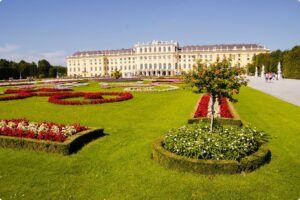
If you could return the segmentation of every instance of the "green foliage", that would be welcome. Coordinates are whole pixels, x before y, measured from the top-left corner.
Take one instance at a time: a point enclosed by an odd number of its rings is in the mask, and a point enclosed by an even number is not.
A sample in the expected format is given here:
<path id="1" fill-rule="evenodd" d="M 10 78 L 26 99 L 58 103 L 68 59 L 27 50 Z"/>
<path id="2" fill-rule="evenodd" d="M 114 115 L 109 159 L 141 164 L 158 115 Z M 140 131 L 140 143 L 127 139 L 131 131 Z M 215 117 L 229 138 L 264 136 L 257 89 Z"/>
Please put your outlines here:
<path id="1" fill-rule="evenodd" d="M 286 77 L 296 79 L 300 79 L 300 46 L 295 46 L 292 50 L 288 51 L 284 56 L 283 65 L 283 75 Z"/>
<path id="2" fill-rule="evenodd" d="M 196 69 L 186 74 L 185 78 L 185 82 L 192 87 L 195 87 L 199 93 L 210 93 L 213 98 L 221 98 L 222 96 L 228 98 L 230 101 L 235 102 L 238 100 L 234 98 L 234 95 L 239 93 L 240 87 L 243 85 L 247 85 L 247 79 L 243 76 L 244 70 L 240 68 L 235 67 L 231 67 L 229 62 L 225 60 L 221 62 L 216 62 L 209 66 L 203 65 L 199 63 Z"/>
<path id="3" fill-rule="evenodd" d="M 39 61 L 39 69 L 36 64 L 37 63 L 31 62 L 33 63 L 29 63 L 23 60 L 18 63 L 12 61 L 8 61 L 4 59 L 0 59 L 0 80 L 2 79 L 6 79 L 10 78 L 19 79 L 21 75 L 22 78 L 33 77 L 40 77 L 44 78 L 51 77 L 56 77 L 57 74 L 61 76 L 65 76 L 67 73 L 67 68 L 60 66 L 52 66 L 48 61 L 44 60 Z"/>
<path id="4" fill-rule="evenodd" d="M 268 135 L 261 131 L 256 130 L 256 128 L 251 128 L 250 126 L 246 126 L 242 128 L 235 126 L 230 127 L 216 126 L 211 132 L 209 127 L 203 124 L 193 124 L 191 125 L 186 125 L 176 129 L 172 129 L 167 132 L 164 139 L 163 144 L 164 148 L 176 154 L 193 158 L 201 159 L 224 160 L 240 160 L 244 157 L 253 153 L 258 150 L 258 149 L 263 143 L 267 142 Z"/>
<path id="5" fill-rule="evenodd" d="M 259 54 L 254 56 L 253 59 L 252 63 L 248 64 L 247 67 L 247 73 L 253 75 L 255 72 L 255 68 L 258 67 L 258 72 L 261 73 L 262 67 L 264 64 L 265 68 L 265 72 L 270 72 L 277 73 L 278 69 L 277 67 L 279 62 L 281 63 L 283 74 L 283 76 L 287 78 L 300 79 L 300 46 L 296 46 L 291 49 L 291 50 L 284 51 L 278 50 L 270 52 L 272 53 L 267 53 Z"/>
<path id="6" fill-rule="evenodd" d="M 178 155 L 169 151 L 162 147 L 162 143 L 163 139 L 159 138 L 154 142 L 153 146 L 152 155 L 153 159 L 162 165 L 167 168 L 181 170 L 179 171 L 199 173 L 209 175 L 214 174 L 234 174 L 244 172 L 250 172 L 256 169 L 269 161 L 271 157 L 271 153 L 269 149 L 267 144 L 262 144 L 256 152 L 250 155 L 243 158 L 239 161 L 233 160 L 214 160 L 196 159 Z"/>
<path id="7" fill-rule="evenodd" d="M 225 97 L 229 99 L 229 101 L 233 102 L 237 102 L 237 99 L 234 98 L 234 95 L 239 93 L 239 91 L 242 85 L 247 85 L 247 81 L 243 74 L 245 73 L 243 69 L 235 67 L 231 67 L 229 61 L 225 60 L 220 62 L 218 61 L 209 66 L 203 65 L 200 63 L 198 63 L 198 67 L 185 75 L 185 82 L 192 87 L 196 88 L 198 93 L 203 93 L 203 92 L 211 94 L 212 103 L 211 108 L 212 112 L 211 121 L 211 125 L 210 129 L 213 130 L 214 110 L 214 105 L 217 99 L 221 99 L 221 97 Z"/>
<path id="8" fill-rule="evenodd" d="M 111 71 L 111 76 L 117 79 L 121 78 L 122 77 L 122 73 L 121 70 L 119 70 L 115 69 L 112 73 Z"/>
<path id="9" fill-rule="evenodd" d="M 38 61 L 38 69 L 39 75 L 43 75 L 44 77 L 48 77 L 49 73 L 49 68 L 50 70 L 51 66 L 49 62 L 47 60 L 43 59 L 43 60 Z"/>

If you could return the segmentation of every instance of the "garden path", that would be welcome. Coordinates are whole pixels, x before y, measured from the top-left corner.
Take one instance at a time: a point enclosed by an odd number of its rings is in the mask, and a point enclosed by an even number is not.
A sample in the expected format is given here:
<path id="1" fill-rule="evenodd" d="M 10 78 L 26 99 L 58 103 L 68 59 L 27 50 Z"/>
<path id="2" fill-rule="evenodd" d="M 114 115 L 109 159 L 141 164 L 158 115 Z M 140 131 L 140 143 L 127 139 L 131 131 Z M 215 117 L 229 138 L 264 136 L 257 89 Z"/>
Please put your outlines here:
<path id="1" fill-rule="evenodd" d="M 300 80 L 287 79 L 277 80 L 273 80 L 270 82 L 266 82 L 264 78 L 248 77 L 250 81 L 248 85 L 253 88 L 269 94 L 276 97 L 293 104 L 299 106 L 300 106 Z"/>

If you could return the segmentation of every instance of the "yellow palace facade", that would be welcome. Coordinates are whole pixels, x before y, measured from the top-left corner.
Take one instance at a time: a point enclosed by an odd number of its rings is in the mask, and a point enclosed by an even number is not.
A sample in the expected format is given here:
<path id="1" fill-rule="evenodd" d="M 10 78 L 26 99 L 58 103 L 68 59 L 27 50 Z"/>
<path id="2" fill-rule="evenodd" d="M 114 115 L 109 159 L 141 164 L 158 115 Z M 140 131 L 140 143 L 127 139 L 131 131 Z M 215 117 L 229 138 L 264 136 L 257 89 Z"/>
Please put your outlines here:
<path id="1" fill-rule="evenodd" d="M 208 64 L 214 62 L 218 59 L 226 58 L 231 60 L 232 65 L 243 67 L 252 61 L 252 57 L 257 54 L 269 52 L 269 50 L 263 46 L 258 44 L 232 44 L 210 45 L 200 45 L 184 46 L 180 47 L 178 43 L 172 41 L 168 42 L 158 41 L 151 41 L 153 42 L 135 44 L 133 48 L 125 49 L 108 50 L 88 51 L 83 51 L 77 52 L 67 58 L 68 77 L 93 77 L 106 76 L 110 75 L 113 70 L 121 70 L 123 77 L 146 76 L 169 76 L 180 75 L 182 72 L 191 70 L 198 60 L 199 61 Z"/>

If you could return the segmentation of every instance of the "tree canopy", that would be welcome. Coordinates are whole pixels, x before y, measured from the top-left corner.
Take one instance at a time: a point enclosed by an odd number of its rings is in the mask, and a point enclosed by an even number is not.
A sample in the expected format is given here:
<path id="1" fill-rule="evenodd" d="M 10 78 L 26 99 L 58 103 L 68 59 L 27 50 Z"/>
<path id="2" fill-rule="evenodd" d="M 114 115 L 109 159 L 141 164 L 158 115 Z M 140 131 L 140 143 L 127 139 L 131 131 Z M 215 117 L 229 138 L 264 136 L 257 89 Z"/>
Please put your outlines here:
<path id="1" fill-rule="evenodd" d="M 212 103 L 211 108 L 212 112 L 211 119 L 211 131 L 213 127 L 214 109 L 214 105 L 217 99 L 221 100 L 221 97 L 226 97 L 232 102 L 237 102 L 237 100 L 233 95 L 238 94 L 242 85 L 247 85 L 247 79 L 242 75 L 246 72 L 242 69 L 237 67 L 231 67 L 229 61 L 223 60 L 222 62 L 218 61 L 209 66 L 198 63 L 198 66 L 196 68 L 185 75 L 185 82 L 191 87 L 196 89 L 197 92 L 202 93 L 209 93 L 211 97 Z"/>
<path id="2" fill-rule="evenodd" d="M 0 80 L 3 79 L 7 79 L 11 78 L 18 79 L 21 77 L 23 78 L 32 77 L 56 77 L 57 74 L 62 76 L 66 75 L 67 71 L 66 67 L 58 66 L 53 66 L 46 60 L 42 60 L 38 62 L 38 66 L 34 61 L 30 63 L 23 60 L 19 62 L 9 61 L 4 59 L 0 59 Z"/>
<path id="3" fill-rule="evenodd" d="M 248 64 L 247 67 L 248 74 L 254 74 L 255 72 L 255 68 L 258 67 L 258 70 L 260 74 L 261 72 L 263 64 L 265 67 L 265 72 L 270 72 L 277 73 L 277 70 L 278 62 L 280 62 L 282 67 L 283 75 L 284 77 L 289 78 L 300 79 L 300 46 L 296 46 L 290 50 L 285 51 L 277 50 L 273 51 L 269 53 L 265 53 L 256 55 L 253 58 L 252 63 Z"/>

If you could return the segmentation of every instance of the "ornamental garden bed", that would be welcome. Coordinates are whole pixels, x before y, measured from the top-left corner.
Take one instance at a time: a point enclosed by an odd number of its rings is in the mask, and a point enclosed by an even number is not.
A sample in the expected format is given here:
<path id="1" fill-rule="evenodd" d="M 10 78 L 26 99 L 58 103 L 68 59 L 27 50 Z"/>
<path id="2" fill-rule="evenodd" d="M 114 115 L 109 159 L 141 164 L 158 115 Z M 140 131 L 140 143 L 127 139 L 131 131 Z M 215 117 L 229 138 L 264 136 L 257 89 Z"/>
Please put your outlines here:
<path id="1" fill-rule="evenodd" d="M 225 125 L 233 125 L 242 126 L 242 121 L 240 117 L 231 102 L 229 102 L 226 98 L 222 97 L 221 106 L 220 104 L 219 109 L 215 109 L 218 116 L 214 118 L 215 122 Z M 200 121 L 205 122 L 210 122 L 210 108 L 209 103 L 210 99 L 209 95 L 205 94 L 201 94 L 203 95 L 200 95 L 199 99 L 192 112 L 188 121 L 189 124 L 194 123 L 199 123 Z M 216 103 L 216 106 L 218 106 L 218 103 Z"/>
<path id="2" fill-rule="evenodd" d="M 132 94 L 128 92 L 71 92 L 74 90 L 70 89 L 44 88 L 39 88 L 37 89 L 9 89 L 4 92 L 5 94 L 0 95 L 0 101 L 5 101 L 12 100 L 23 99 L 34 96 L 49 96 L 48 102 L 56 104 L 67 105 L 76 105 L 97 104 L 110 103 L 128 100 L 133 98 Z M 71 98 L 75 98 L 78 97 L 84 97 L 84 100 L 65 100 Z M 104 98 L 107 97 L 109 98 Z"/>
<path id="3" fill-rule="evenodd" d="M 240 161 L 228 160 L 209 160 L 197 159 L 189 158 L 184 156 L 180 156 L 167 150 L 163 148 L 162 144 L 163 138 L 158 138 L 153 145 L 152 156 L 153 159 L 166 168 L 175 169 L 182 171 L 193 172 L 204 174 L 234 174 L 244 172 L 250 172 L 256 169 L 265 163 L 269 162 L 271 157 L 271 153 L 269 149 L 267 144 L 262 145 L 256 152 L 244 158 Z"/>
<path id="4" fill-rule="evenodd" d="M 165 167 L 178 170 L 206 174 L 234 174 L 244 172 L 250 172 L 256 169 L 262 165 L 270 161 L 271 153 L 266 143 L 268 140 L 268 134 L 247 126 L 242 129 L 236 126 L 229 128 L 219 127 L 210 132 L 208 126 L 197 124 L 183 126 L 177 129 L 172 129 L 167 132 L 164 137 L 158 138 L 153 145 L 152 155 L 153 159 Z"/>
<path id="5" fill-rule="evenodd" d="M 142 87 L 129 87 L 124 89 L 124 91 L 137 92 L 164 92 L 171 91 L 179 89 L 179 87 L 178 86 L 170 85 L 154 85 L 156 86 Z"/>
<path id="6" fill-rule="evenodd" d="M 68 155 L 72 153 L 76 152 L 84 146 L 84 145 L 92 140 L 104 135 L 103 133 L 103 129 L 89 128 L 78 125 L 80 124 L 69 125 L 59 124 L 48 122 L 37 123 L 22 119 L 16 119 L 14 120 L 4 120 L 0 121 L 0 147 L 7 148 L 22 149 L 26 149 L 45 152 L 62 154 L 63 155 Z"/>

